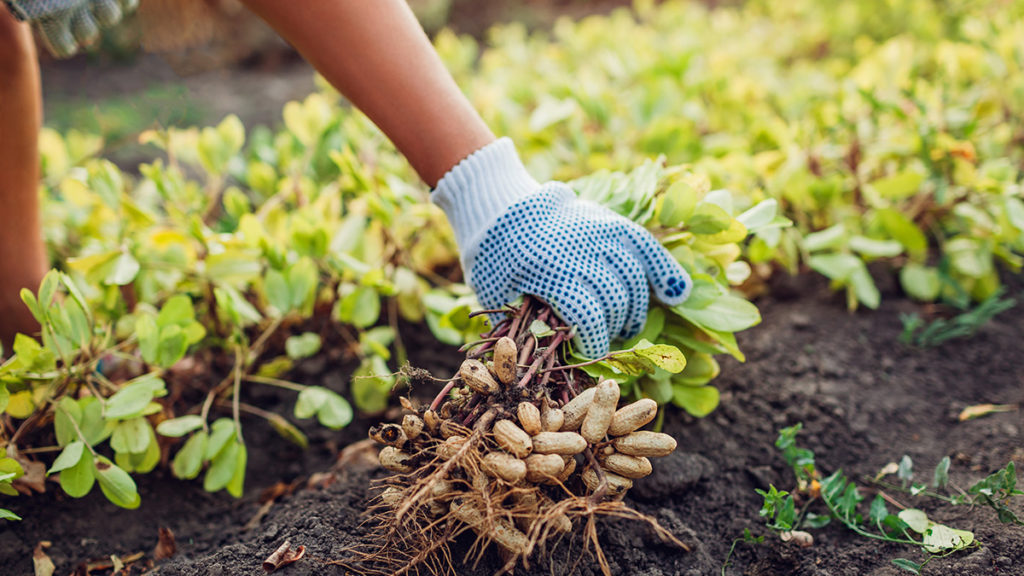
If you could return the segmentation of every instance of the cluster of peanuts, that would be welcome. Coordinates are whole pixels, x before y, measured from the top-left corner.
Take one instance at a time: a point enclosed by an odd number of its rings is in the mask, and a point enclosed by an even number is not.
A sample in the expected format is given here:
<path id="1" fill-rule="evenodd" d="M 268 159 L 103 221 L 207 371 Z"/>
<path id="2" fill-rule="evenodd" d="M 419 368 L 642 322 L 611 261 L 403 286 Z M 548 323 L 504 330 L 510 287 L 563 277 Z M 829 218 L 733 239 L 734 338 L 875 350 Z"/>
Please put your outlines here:
<path id="1" fill-rule="evenodd" d="M 638 430 L 655 419 L 658 404 L 650 399 L 642 399 L 616 409 L 620 398 L 620 387 L 614 380 L 603 380 L 561 406 L 547 397 L 525 399 L 499 412 L 491 428 L 488 441 L 480 444 L 484 452 L 479 468 L 490 477 L 514 485 L 567 483 L 581 466 L 580 477 L 588 492 L 596 492 L 605 478 L 604 494 L 609 497 L 620 496 L 632 487 L 633 481 L 652 473 L 650 458 L 666 456 L 676 449 L 676 440 L 667 434 Z M 423 461 L 422 454 L 432 452 L 445 461 L 454 457 L 469 439 L 472 430 L 450 417 L 454 407 L 447 405 L 438 412 L 430 410 L 405 415 L 401 425 L 387 424 L 371 428 L 371 437 L 386 445 L 378 456 L 383 467 L 399 473 L 410 473 Z M 492 364 L 468 358 L 461 366 L 458 377 L 466 388 L 460 392 L 463 398 L 475 393 L 488 398 L 517 385 L 516 342 L 505 336 L 495 343 Z"/>

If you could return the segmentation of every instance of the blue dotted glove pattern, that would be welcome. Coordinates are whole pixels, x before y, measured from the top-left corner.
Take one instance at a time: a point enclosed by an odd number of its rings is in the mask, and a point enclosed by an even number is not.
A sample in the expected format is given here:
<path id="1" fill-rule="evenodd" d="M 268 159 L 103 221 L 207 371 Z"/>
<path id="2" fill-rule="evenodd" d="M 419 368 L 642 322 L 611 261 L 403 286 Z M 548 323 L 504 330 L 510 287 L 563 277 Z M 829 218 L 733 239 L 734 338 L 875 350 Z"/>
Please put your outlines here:
<path id="1" fill-rule="evenodd" d="M 677 305 L 688 297 L 692 283 L 688 274 L 648 231 L 639 225 L 597 204 L 580 200 L 566 184 L 551 182 L 509 207 L 485 233 L 466 263 L 470 282 L 484 308 L 499 308 L 524 294 L 532 294 L 548 302 L 564 321 L 579 328 L 575 344 L 585 357 L 598 358 L 608 353 L 611 337 L 630 338 L 640 332 L 646 322 L 650 289 L 664 304 Z"/>
<path id="2" fill-rule="evenodd" d="M 41 35 L 48 50 L 56 57 L 66 58 L 75 54 L 81 46 L 87 46 L 97 41 L 101 29 L 112 27 L 121 21 L 123 17 L 137 8 L 138 0 L 4 0 L 10 10 L 18 19 L 32 23 Z"/>

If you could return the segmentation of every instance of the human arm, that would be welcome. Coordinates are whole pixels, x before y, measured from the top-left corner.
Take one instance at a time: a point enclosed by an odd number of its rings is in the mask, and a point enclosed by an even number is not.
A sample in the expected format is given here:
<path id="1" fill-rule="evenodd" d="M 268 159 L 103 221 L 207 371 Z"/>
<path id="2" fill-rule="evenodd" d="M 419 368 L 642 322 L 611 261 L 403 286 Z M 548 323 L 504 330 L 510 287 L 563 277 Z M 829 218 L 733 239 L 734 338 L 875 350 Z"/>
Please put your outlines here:
<path id="1" fill-rule="evenodd" d="M 278 0 L 243 0 L 247 7 L 262 17 L 304 56 L 322 75 L 385 133 L 428 185 L 434 186 L 449 169 L 471 153 L 494 141 L 495 137 L 452 79 L 404 0 L 304 0 L 300 2 L 282 2 Z"/>
<path id="2" fill-rule="evenodd" d="M 486 308 L 498 308 L 523 294 L 533 294 L 547 301 L 565 321 L 578 327 L 577 348 L 586 356 L 597 357 L 607 353 L 611 338 L 635 336 L 645 324 L 651 286 L 659 300 L 674 305 L 688 297 L 691 278 L 645 229 L 600 206 L 579 201 L 569 187 L 560 183 L 538 184 L 525 169 L 510 139 L 497 140 L 450 76 L 404 0 L 309 0 L 299 3 L 283 3 L 276 0 L 242 0 L 302 53 L 331 84 L 381 128 L 427 184 L 435 188 L 431 199 L 444 210 L 454 230 L 467 280 Z"/>

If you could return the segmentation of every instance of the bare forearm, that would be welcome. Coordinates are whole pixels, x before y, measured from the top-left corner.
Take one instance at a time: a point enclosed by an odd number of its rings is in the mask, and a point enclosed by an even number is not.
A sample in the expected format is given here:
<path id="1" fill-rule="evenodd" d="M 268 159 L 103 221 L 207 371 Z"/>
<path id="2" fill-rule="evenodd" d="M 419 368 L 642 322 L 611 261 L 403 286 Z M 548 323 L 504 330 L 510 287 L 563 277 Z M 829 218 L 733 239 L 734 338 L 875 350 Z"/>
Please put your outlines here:
<path id="1" fill-rule="evenodd" d="M 432 186 L 456 163 L 474 151 L 494 140 L 494 136 L 455 84 L 404 0 L 304 0 L 300 2 L 282 2 L 278 0 L 244 0 L 247 6 L 262 17 L 301 53 L 333 85 L 383 130 L 426 183 Z"/>

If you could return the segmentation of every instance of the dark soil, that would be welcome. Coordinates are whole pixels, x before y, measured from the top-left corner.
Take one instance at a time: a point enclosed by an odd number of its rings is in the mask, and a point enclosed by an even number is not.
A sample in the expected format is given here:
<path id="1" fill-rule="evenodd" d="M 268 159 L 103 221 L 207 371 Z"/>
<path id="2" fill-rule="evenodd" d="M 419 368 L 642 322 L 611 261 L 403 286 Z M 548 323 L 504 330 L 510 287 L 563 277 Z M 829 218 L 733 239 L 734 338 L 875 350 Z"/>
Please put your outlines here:
<path id="1" fill-rule="evenodd" d="M 1011 460 L 1024 465 L 1021 412 L 1001 413 L 962 423 L 955 416 L 966 406 L 983 403 L 1020 404 L 1024 399 L 1021 377 L 1024 319 L 1017 309 L 1003 314 L 972 338 L 924 351 L 900 345 L 899 312 L 921 311 L 917 306 L 890 294 L 879 311 L 847 314 L 821 281 L 805 278 L 789 286 L 777 286 L 773 292 L 790 298 L 761 301 L 764 323 L 740 336 L 747 363 L 726 361 L 717 384 L 723 394 L 722 407 L 701 421 L 671 409 L 664 428 L 680 441 L 677 454 L 655 461 L 655 472 L 629 492 L 628 503 L 658 520 L 693 549 L 689 553 L 663 544 L 650 529 L 628 521 L 602 521 L 599 533 L 614 574 L 699 575 L 720 573 L 732 541 L 747 528 L 764 535 L 755 488 L 792 488 L 793 479 L 772 444 L 779 428 L 803 421 L 802 445 L 815 451 L 819 467 L 827 474 L 840 467 L 855 480 L 872 475 L 887 463 L 909 454 L 924 480 L 943 455 L 952 457 L 951 481 L 966 487 Z M 344 453 L 345 464 L 308 482 L 309 475 L 328 468 L 340 448 L 364 437 L 371 420 L 360 420 L 336 435 L 309 426 L 313 448 L 303 453 L 253 421 L 245 430 L 251 445 L 247 496 L 239 501 L 204 493 L 198 484 L 177 482 L 162 472 L 141 478 L 142 508 L 134 513 L 117 509 L 97 493 L 77 501 L 60 496 L 57 488 L 40 497 L 10 501 L 24 522 L 4 525 L 0 534 L 0 563 L 14 574 L 31 573 L 31 549 L 42 539 L 54 543 L 48 552 L 64 575 L 86 560 L 153 550 L 159 526 L 175 531 L 178 555 L 156 566 L 156 575 L 245 575 L 261 573 L 262 560 L 285 541 L 307 547 L 306 558 L 280 571 L 288 576 L 347 573 L 328 561 L 345 559 L 352 546 L 366 543 L 371 528 L 363 515 L 371 496 L 370 481 L 384 475 L 363 452 Z M 837 525 L 814 531 L 815 545 L 800 549 L 769 535 L 764 544 L 739 544 L 726 573 L 753 575 L 896 575 L 905 573 L 890 562 L 896 557 L 925 560 L 920 551 L 861 538 Z M 1024 575 L 1024 528 L 1000 524 L 991 510 L 939 507 L 896 493 L 905 506 L 923 507 L 939 522 L 974 531 L 982 547 L 928 563 L 925 575 Z M 580 552 L 579 540 L 559 543 L 552 563 L 537 559 L 525 574 L 598 574 L 595 561 Z M 460 361 L 457 352 L 429 344 L 430 338 L 406 333 L 415 361 L 446 377 Z M 339 370 L 313 364 L 296 377 L 344 391 L 346 384 Z M 295 490 L 280 497 L 258 518 L 261 491 L 283 480 Z M 492 574 L 501 564 L 492 552 L 475 569 L 457 564 L 457 574 Z M 291 399 L 265 393 L 245 399 L 288 413 Z M 471 542 L 461 540 L 452 549 L 459 564 Z"/>

